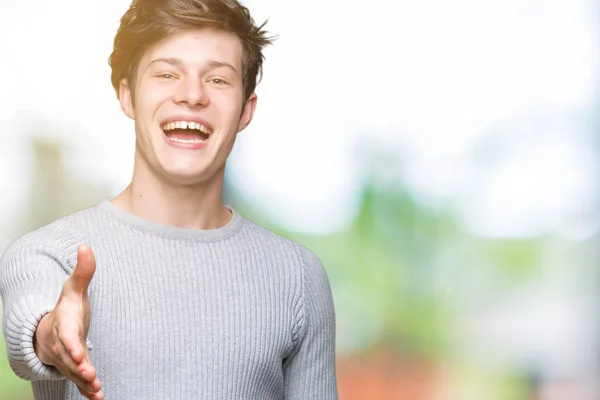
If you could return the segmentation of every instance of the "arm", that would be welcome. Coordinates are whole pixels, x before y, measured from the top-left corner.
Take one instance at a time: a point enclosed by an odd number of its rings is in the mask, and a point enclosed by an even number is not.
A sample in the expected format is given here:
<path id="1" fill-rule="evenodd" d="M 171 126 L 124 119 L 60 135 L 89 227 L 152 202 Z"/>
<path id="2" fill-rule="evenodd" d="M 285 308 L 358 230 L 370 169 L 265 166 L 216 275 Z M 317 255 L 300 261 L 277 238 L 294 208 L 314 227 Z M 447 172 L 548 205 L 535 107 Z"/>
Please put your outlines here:
<path id="1" fill-rule="evenodd" d="M 303 265 L 303 283 L 302 304 L 298 321 L 298 332 L 295 339 L 295 350 L 284 362 L 284 400 L 290 400 L 312 399 L 319 400 L 338 400 L 335 365 L 335 315 L 331 289 L 326 272 L 318 258 L 306 249 L 300 247 L 299 251 Z"/>
<path id="2" fill-rule="evenodd" d="M 46 379 L 64 379 L 55 368 L 44 365 L 34 351 L 34 336 L 40 320 L 53 309 L 59 297 L 64 283 L 68 276 L 61 249 L 57 249 L 39 242 L 35 243 L 33 236 L 29 236 L 18 240 L 10 246 L 0 261 L 0 293 L 4 310 L 3 327 L 8 352 L 9 364 L 18 377 L 31 381 Z"/>
<path id="3" fill-rule="evenodd" d="M 85 341 L 89 327 L 90 304 L 87 292 L 96 268 L 95 258 L 89 246 L 81 246 L 82 241 L 76 230 L 63 230 L 70 227 L 65 219 L 21 237 L 10 246 L 0 261 L 0 293 L 4 310 L 3 324 L 8 352 L 9 364 L 17 376 L 30 381 L 68 379 L 76 384 L 80 393 L 88 399 L 103 400 L 101 384 L 92 365 Z"/>

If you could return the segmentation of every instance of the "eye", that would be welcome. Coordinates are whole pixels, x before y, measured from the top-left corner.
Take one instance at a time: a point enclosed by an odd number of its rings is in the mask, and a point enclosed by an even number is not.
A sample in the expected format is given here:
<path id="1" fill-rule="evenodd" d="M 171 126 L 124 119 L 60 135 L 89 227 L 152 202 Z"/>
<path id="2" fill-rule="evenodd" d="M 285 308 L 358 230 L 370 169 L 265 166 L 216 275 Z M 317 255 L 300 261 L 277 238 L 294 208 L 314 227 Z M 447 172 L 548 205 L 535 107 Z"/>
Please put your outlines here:
<path id="1" fill-rule="evenodd" d="M 228 83 L 224 80 L 219 78 L 213 78 L 215 79 L 211 79 L 210 82 L 217 85 L 223 85 Z"/>
<path id="2" fill-rule="evenodd" d="M 170 80 L 176 78 L 173 74 L 169 73 L 163 73 L 158 75 L 157 76 L 157 77 Z"/>

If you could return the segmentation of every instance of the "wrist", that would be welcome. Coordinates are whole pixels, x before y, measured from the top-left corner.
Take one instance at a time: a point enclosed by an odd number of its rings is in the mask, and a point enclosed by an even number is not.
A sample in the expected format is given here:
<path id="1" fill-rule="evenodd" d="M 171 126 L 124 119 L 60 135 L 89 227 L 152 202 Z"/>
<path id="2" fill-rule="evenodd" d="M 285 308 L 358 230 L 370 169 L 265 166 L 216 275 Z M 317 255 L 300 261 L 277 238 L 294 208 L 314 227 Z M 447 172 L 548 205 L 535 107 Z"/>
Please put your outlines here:
<path id="1" fill-rule="evenodd" d="M 37 326 L 33 339 L 34 352 L 43 364 L 50 366 L 52 365 L 51 361 L 47 354 L 45 350 L 46 347 L 45 344 L 51 331 L 51 312 L 42 317 Z"/>

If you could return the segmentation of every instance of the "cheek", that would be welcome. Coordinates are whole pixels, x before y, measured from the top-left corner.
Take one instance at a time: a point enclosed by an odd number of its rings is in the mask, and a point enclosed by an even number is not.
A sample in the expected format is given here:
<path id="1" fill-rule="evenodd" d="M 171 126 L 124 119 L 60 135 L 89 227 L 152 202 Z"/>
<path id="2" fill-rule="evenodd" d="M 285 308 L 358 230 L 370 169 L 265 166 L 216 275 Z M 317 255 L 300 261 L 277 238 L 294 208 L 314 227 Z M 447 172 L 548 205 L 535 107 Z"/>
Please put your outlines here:
<path id="1" fill-rule="evenodd" d="M 160 115 L 160 111 L 166 101 L 161 97 L 154 95 L 150 95 L 137 99 L 135 111 L 135 119 L 137 124 L 143 129 L 145 133 L 154 135 L 154 131 L 160 130 L 159 122 L 157 115 Z"/>
<path id="2" fill-rule="evenodd" d="M 237 125 L 240 116 L 242 111 L 242 105 L 241 96 L 237 95 L 237 93 L 229 92 L 224 92 L 220 93 L 215 93 L 211 101 L 216 105 L 218 109 L 223 122 L 227 122 L 227 125 Z"/>
<path id="3" fill-rule="evenodd" d="M 153 84 L 148 84 L 144 85 L 142 84 L 138 89 L 136 93 L 136 106 L 145 114 L 154 114 L 160 106 L 172 98 L 172 89 L 164 86 Z"/>

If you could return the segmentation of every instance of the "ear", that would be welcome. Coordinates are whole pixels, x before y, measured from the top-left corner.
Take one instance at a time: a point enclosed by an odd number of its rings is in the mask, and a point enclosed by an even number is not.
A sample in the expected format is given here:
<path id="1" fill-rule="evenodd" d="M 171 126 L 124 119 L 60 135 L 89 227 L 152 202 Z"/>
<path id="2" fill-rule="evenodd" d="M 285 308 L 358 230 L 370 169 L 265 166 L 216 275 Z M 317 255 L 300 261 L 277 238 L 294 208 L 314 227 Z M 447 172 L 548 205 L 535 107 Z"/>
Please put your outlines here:
<path id="1" fill-rule="evenodd" d="M 246 128 L 249 125 L 253 118 L 257 102 L 257 95 L 253 92 L 245 103 L 239 123 L 238 128 L 238 132 L 240 132 Z"/>
<path id="2" fill-rule="evenodd" d="M 126 79 L 120 80 L 119 91 L 119 98 L 121 109 L 125 115 L 134 120 L 134 111 L 132 99 L 132 95 L 131 90 Z"/>

